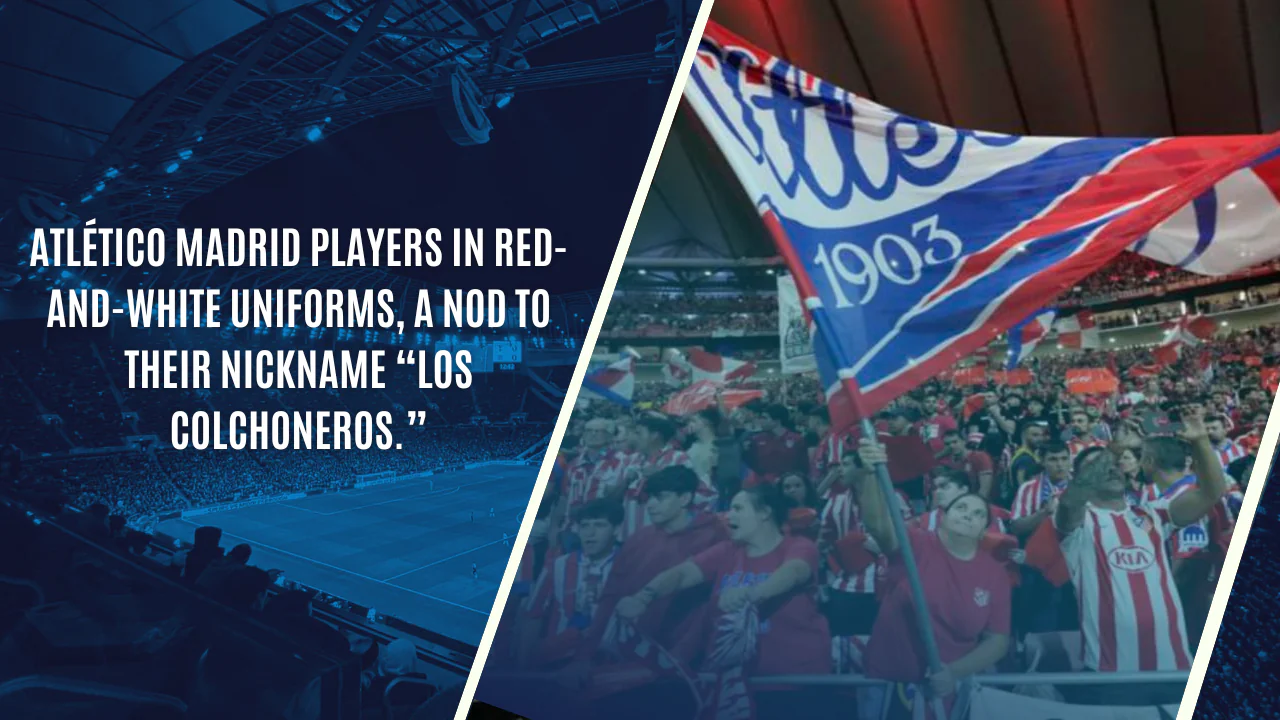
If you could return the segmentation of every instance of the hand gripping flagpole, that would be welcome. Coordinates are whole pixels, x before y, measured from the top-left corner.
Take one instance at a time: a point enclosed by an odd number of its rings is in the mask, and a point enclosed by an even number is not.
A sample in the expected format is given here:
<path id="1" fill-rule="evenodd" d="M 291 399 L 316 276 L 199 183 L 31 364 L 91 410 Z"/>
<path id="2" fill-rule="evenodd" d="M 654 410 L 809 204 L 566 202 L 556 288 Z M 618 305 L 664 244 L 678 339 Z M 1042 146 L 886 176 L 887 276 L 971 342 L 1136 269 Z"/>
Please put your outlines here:
<path id="1" fill-rule="evenodd" d="M 886 463 L 874 463 L 876 478 L 893 526 L 899 552 L 909 581 L 917 623 L 929 668 L 933 674 L 944 670 L 946 666 L 942 662 L 932 627 L 932 623 L 914 554 L 901 511 L 896 507 L 898 500 Z M 878 433 L 870 419 L 863 417 L 861 424 L 863 436 L 875 441 Z M 946 717 L 944 708 L 940 699 L 933 699 L 935 720 L 941 720 Z"/>

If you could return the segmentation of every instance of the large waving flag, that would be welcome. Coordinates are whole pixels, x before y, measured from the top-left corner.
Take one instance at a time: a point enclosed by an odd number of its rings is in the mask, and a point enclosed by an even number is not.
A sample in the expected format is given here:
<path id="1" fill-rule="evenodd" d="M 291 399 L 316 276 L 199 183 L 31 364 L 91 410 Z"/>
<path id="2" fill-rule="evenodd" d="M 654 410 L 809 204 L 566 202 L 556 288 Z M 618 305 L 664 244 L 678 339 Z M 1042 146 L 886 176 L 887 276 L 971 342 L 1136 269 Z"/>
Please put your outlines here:
<path id="1" fill-rule="evenodd" d="M 1038 343 L 1046 337 L 1052 327 L 1057 311 L 1053 309 L 1047 309 L 1033 315 L 1011 328 L 1008 334 L 1008 354 L 1005 366 L 1007 370 L 1013 370 L 1027 357 L 1029 357 Z"/>
<path id="2" fill-rule="evenodd" d="M 723 384 L 752 376 L 756 370 L 756 365 L 751 362 L 739 360 L 715 354 L 696 348 L 689 349 L 687 360 L 691 368 L 692 382 L 707 380 L 717 384 Z"/>
<path id="3" fill-rule="evenodd" d="M 1176 362 L 1181 356 L 1184 347 L 1195 347 L 1211 340 L 1217 331 L 1217 324 L 1210 318 L 1197 315 L 1195 316 L 1185 316 L 1164 325 L 1166 332 L 1160 343 L 1153 351 L 1153 356 L 1160 365 L 1170 365 Z"/>
<path id="4" fill-rule="evenodd" d="M 620 359 L 591 372 L 583 380 L 582 389 L 597 397 L 628 407 L 632 404 L 635 382 L 635 375 L 634 371 L 635 357 L 625 353 Z"/>
<path id="5" fill-rule="evenodd" d="M 1058 343 L 1064 347 L 1078 349 L 1096 349 L 1101 347 L 1100 333 L 1096 325 L 1093 313 L 1087 310 L 1083 310 L 1072 316 L 1060 319 L 1057 323 Z"/>
<path id="6" fill-rule="evenodd" d="M 789 268 L 814 326 L 815 355 L 836 422 L 865 416 L 984 345 L 1131 246 L 1148 257 L 1204 273 L 1231 272 L 1280 255 L 1280 136 L 1144 139 L 1020 137 L 946 127 L 906 116 L 832 85 L 749 44 L 710 22 L 684 93 L 754 201 Z"/>

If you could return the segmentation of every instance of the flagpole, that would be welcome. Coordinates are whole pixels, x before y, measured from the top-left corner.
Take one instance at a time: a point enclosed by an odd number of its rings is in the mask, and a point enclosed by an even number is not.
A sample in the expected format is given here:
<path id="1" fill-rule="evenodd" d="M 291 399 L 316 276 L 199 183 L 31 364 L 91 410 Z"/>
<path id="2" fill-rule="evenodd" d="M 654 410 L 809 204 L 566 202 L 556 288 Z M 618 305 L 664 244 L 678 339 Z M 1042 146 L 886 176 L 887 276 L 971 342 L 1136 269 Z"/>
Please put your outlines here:
<path id="1" fill-rule="evenodd" d="M 918 569 L 901 512 L 894 507 L 897 498 L 886 463 L 874 463 L 874 470 L 892 522 L 899 550 L 909 581 L 918 626 L 931 674 L 943 671 L 945 667 L 941 661 Z M 835 330 L 822 308 L 821 300 L 803 272 L 803 265 L 788 244 L 781 226 L 766 220 L 766 225 L 774 235 L 775 244 L 787 261 L 787 265 L 797 279 L 797 289 L 817 331 L 835 355 L 840 367 L 850 367 L 851 363 L 845 358 Z M 851 393 L 850 397 L 861 423 L 863 437 L 873 442 L 879 437 L 856 393 Z M 941 698 L 935 698 L 932 703 L 936 720 L 947 718 Z M 842 378 L 841 383 L 849 393 L 846 380 Z"/>
<path id="2" fill-rule="evenodd" d="M 886 463 L 874 463 L 875 474 L 893 526 L 898 548 L 910 585 L 917 624 L 931 674 L 943 671 L 945 667 L 941 660 L 918 568 L 902 514 L 896 506 L 897 496 Z M 873 423 L 864 416 L 861 422 L 863 436 L 874 442 L 879 437 Z M 946 717 L 940 698 L 935 698 L 933 702 L 935 707 L 935 720 L 941 720 Z"/>

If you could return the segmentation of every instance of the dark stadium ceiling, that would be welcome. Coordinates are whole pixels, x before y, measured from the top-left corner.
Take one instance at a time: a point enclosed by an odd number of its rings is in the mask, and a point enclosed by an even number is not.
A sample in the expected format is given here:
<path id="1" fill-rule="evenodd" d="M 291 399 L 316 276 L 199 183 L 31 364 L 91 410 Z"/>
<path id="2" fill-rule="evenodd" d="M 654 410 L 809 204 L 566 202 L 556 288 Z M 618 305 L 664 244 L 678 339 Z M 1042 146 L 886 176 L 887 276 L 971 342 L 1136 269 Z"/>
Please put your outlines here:
<path id="1" fill-rule="evenodd" d="M 88 195 L 109 201 L 118 222 L 161 224 L 173 222 L 184 203 L 306 144 L 305 131 L 319 124 L 327 135 L 365 118 L 433 103 L 431 81 L 440 71 L 460 65 L 470 70 L 485 91 L 499 97 L 504 92 L 652 73 L 663 58 L 654 53 L 551 68 L 529 68 L 524 52 L 655 0 L 447 0 L 8 0 L 0 3 L 0 209 L 6 209 L 24 187 L 36 187 L 76 201 Z"/>
<path id="2" fill-rule="evenodd" d="M 947 125 L 1020 134 L 1080 136 L 1152 136 L 1256 133 L 1280 130 L 1280 1 L 1262 0 L 716 0 L 711 17 L 734 32 L 810 72 L 902 112 Z M 630 251 L 652 257 L 749 257 L 775 254 L 749 202 L 696 119 L 682 111 L 667 144 Z"/>
<path id="3" fill-rule="evenodd" d="M 173 227 L 187 204 L 311 143 L 310 131 L 329 137 L 370 118 L 439 104 L 441 94 L 433 84 L 459 67 L 467 72 L 491 105 L 501 106 L 512 94 L 615 80 L 671 77 L 678 57 L 678 44 L 627 55 L 621 50 L 559 64 L 531 65 L 528 54 L 575 33 L 609 22 L 642 6 L 666 5 L 670 23 L 680 0 L 0 0 L 0 273 L 0 285 L 10 287 L 13 249 L 26 234 L 15 200 L 36 190 L 61 201 L 81 219 L 97 218 L 99 227 Z M 373 282 L 366 272 L 330 273 L 329 284 Z M 152 272 L 142 283 L 189 282 L 187 278 Z M 135 272 L 116 273 L 111 284 L 136 284 Z M 239 280 L 239 273 L 224 273 L 212 283 Z M 691 0 L 684 0 L 682 11 L 690 19 Z"/>

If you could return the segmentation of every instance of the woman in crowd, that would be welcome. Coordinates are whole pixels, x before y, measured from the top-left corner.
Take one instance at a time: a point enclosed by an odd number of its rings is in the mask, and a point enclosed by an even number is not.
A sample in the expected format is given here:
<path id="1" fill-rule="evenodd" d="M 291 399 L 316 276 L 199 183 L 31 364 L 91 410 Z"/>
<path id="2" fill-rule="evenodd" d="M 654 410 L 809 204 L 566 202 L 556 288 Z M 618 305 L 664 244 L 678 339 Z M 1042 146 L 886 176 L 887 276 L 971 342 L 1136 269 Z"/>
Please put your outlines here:
<path id="1" fill-rule="evenodd" d="M 1155 500 L 1158 494 L 1154 486 L 1147 481 L 1142 474 L 1139 454 L 1141 450 L 1125 447 L 1120 453 L 1118 457 L 1119 466 L 1125 477 L 1126 491 L 1131 505 L 1139 505 L 1147 501 Z"/>
<path id="2" fill-rule="evenodd" d="M 781 478 L 780 485 L 782 493 L 789 507 L 785 528 L 788 534 L 803 537 L 816 541 L 820 527 L 818 520 L 820 512 L 823 506 L 811 482 L 805 476 L 798 473 L 788 473 Z"/>
<path id="3" fill-rule="evenodd" d="M 641 591 L 618 602 L 617 613 L 625 619 L 639 618 L 653 601 L 676 592 L 707 583 L 712 589 L 711 605 L 719 611 L 721 621 L 708 623 L 714 632 L 725 620 L 752 608 L 759 619 L 754 648 L 747 649 L 750 659 L 741 669 L 746 676 L 831 673 L 830 638 L 826 619 L 819 613 L 814 595 L 819 560 L 815 543 L 803 537 L 787 536 L 783 531 L 788 505 L 775 485 L 762 485 L 739 492 L 732 500 L 727 516 L 730 540 L 718 544 L 688 560 L 657 575 Z M 780 717 L 786 712 L 788 693 L 767 692 L 767 688 L 754 687 L 759 718 Z M 737 640 L 753 641 L 749 634 Z"/>
<path id="4" fill-rule="evenodd" d="M 888 460 L 883 446 L 864 440 L 858 454 L 869 476 L 859 485 L 864 524 L 890 562 L 880 609 L 867 649 L 866 666 L 868 676 L 914 686 L 931 700 L 941 700 L 950 709 L 963 680 L 994 666 L 1008 651 L 1011 619 L 1011 583 L 1003 565 L 979 545 L 991 519 L 987 500 L 972 492 L 950 501 L 935 533 L 913 526 L 907 533 L 918 567 L 933 632 L 944 668 L 930 671 L 916 618 L 910 584 L 905 574 L 899 543 L 893 528 L 888 504 L 869 469 Z M 861 708 L 860 716 L 870 716 Z"/>

